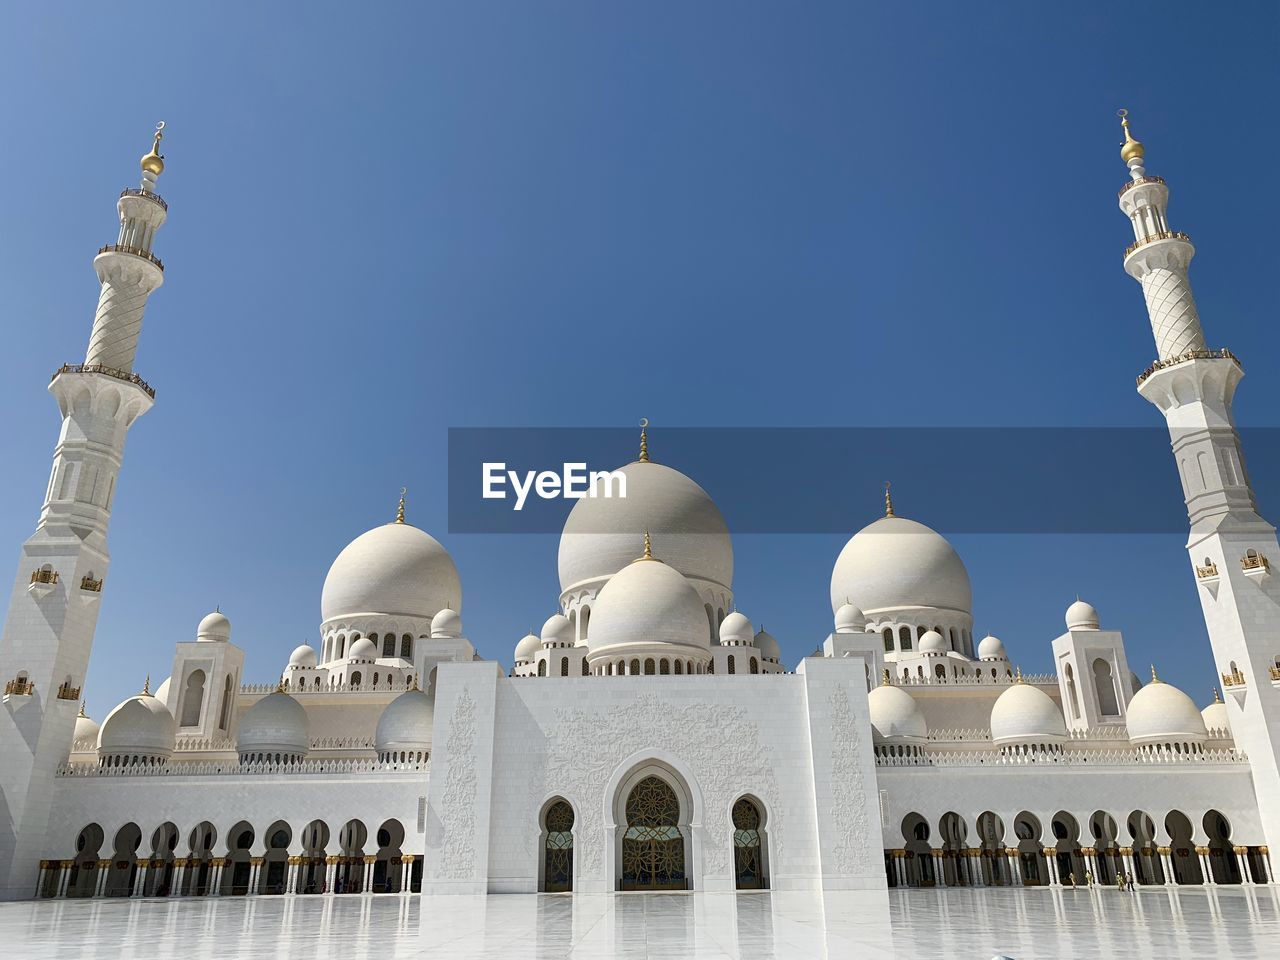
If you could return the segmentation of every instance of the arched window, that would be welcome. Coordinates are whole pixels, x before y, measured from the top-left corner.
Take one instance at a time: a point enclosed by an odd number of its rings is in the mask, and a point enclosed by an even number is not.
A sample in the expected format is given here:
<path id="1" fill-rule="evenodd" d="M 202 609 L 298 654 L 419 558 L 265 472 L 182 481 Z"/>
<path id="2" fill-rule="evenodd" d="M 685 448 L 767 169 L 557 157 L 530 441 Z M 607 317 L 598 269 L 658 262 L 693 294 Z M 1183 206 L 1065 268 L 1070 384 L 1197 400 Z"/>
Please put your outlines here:
<path id="1" fill-rule="evenodd" d="M 224 689 L 220 709 L 219 729 L 226 731 L 229 727 L 230 715 L 232 707 L 233 691 L 234 680 L 232 676 L 228 675 L 225 679 Z"/>
<path id="2" fill-rule="evenodd" d="M 396 653 L 396 636 L 392 633 L 387 633 L 383 639 L 382 654 L 385 657 L 394 657 Z M 374 639 L 371 635 L 370 640 Z"/>
<path id="3" fill-rule="evenodd" d="M 1080 715 L 1078 696 L 1072 665 L 1068 662 L 1065 666 L 1065 676 L 1068 693 L 1068 701 L 1072 720 L 1078 720 Z"/>
<path id="4" fill-rule="evenodd" d="M 659 675 L 670 675 L 670 662 L 667 658 L 662 658 L 659 663 Z"/>
<path id="5" fill-rule="evenodd" d="M 735 674 L 736 671 L 735 658 L 732 654 L 727 657 L 727 674 Z"/>
<path id="6" fill-rule="evenodd" d="M 545 677 L 547 674 L 546 664 L 546 660 L 540 660 L 538 664 L 538 668 L 537 673 L 539 677 Z"/>
<path id="7" fill-rule="evenodd" d="M 752 674 L 759 674 L 759 664 L 757 659 L 754 656 L 749 658 L 749 672 Z"/>
<path id="8" fill-rule="evenodd" d="M 407 633 L 401 636 L 400 654 L 401 658 L 408 660 L 412 660 L 413 656 L 413 636 Z"/>
<path id="9" fill-rule="evenodd" d="M 631 675 L 640 675 L 640 663 L 639 659 L 631 659 L 628 674 Z"/>
<path id="10" fill-rule="evenodd" d="M 653 658 L 646 658 L 644 662 L 644 675 L 654 675 L 656 670 L 655 662 Z"/>
<path id="11" fill-rule="evenodd" d="M 891 653 L 894 649 L 894 644 L 893 631 L 891 627 L 887 627 L 883 630 L 884 650 Z"/>
<path id="12" fill-rule="evenodd" d="M 1118 716 L 1120 712 L 1114 679 L 1110 662 L 1103 658 L 1098 658 L 1093 661 L 1092 668 L 1095 680 L 1095 688 L 1102 716 Z"/>
<path id="13" fill-rule="evenodd" d="M 935 667 L 935 677 L 939 679 L 945 679 L 946 675 L 946 670 L 944 664 L 937 664 Z"/>
<path id="14" fill-rule="evenodd" d="M 353 689 L 360 687 L 362 680 L 362 675 L 360 671 L 355 671 L 351 673 L 349 681 L 350 685 Z"/>
<path id="15" fill-rule="evenodd" d="M 677 659 L 674 664 L 674 673 L 677 675 L 683 675 L 683 661 Z"/>
<path id="16" fill-rule="evenodd" d="M 184 693 L 181 714 L 181 726 L 186 727 L 199 726 L 205 691 L 206 673 L 202 670 L 196 669 L 188 676 Z"/>
<path id="17" fill-rule="evenodd" d="M 911 629 L 906 626 L 902 626 L 899 630 L 899 649 L 903 651 L 908 651 L 912 650 L 912 636 Z"/>
<path id="18" fill-rule="evenodd" d="M 732 809 L 732 821 L 734 829 L 735 880 L 737 889 L 763 889 L 767 887 L 764 866 L 763 848 L 761 832 L 761 816 L 758 808 L 749 798 L 743 797 L 736 802 Z"/>
<path id="19" fill-rule="evenodd" d="M 588 659 L 585 655 L 582 659 L 582 675 L 585 676 L 589 674 L 589 666 Z"/>
<path id="20" fill-rule="evenodd" d="M 569 677 L 569 661 L 567 657 L 561 657 L 561 666 L 560 675 L 563 677 Z"/>
<path id="21" fill-rule="evenodd" d="M 572 829 L 575 817 L 571 806 L 565 800 L 556 800 L 547 809 L 544 819 L 544 831 L 543 892 L 567 892 L 573 889 L 573 840 Z"/>

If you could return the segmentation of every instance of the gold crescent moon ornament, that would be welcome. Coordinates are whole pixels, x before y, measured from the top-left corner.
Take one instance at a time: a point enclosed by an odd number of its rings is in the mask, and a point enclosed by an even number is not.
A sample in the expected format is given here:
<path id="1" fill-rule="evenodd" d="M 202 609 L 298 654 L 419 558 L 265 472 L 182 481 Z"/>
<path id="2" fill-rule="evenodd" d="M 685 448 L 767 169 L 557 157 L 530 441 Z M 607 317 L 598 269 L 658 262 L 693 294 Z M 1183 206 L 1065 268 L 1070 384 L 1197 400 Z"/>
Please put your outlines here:
<path id="1" fill-rule="evenodd" d="M 400 495 L 398 510 L 395 522 L 401 524 L 405 524 L 405 505 L 406 501 L 407 487 L 402 487 Z"/>
<path id="2" fill-rule="evenodd" d="M 649 421 L 647 417 L 642 417 L 640 421 L 641 430 L 640 437 L 640 441 L 639 462 L 649 462 L 649 457 L 647 443 L 647 428 Z"/>

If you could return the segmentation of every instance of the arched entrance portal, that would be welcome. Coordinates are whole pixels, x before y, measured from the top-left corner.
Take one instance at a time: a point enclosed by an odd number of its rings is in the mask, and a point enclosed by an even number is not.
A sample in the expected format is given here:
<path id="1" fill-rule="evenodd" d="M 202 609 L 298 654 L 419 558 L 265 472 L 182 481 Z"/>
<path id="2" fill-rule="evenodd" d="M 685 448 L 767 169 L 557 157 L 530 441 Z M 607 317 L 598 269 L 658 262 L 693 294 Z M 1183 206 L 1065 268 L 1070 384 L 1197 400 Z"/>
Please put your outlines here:
<path id="1" fill-rule="evenodd" d="M 735 882 L 736 889 L 766 889 L 768 885 L 766 872 L 762 831 L 762 817 L 759 807 L 749 797 L 742 797 L 734 803 L 731 815 L 734 828 Z"/>
<path id="2" fill-rule="evenodd" d="M 667 782 L 655 775 L 648 775 L 638 782 L 628 796 L 625 806 L 626 828 L 622 842 L 621 890 L 682 890 L 687 888 L 684 839 L 679 826 L 679 802 L 675 792 Z"/>
<path id="3" fill-rule="evenodd" d="M 555 801 L 545 810 L 543 835 L 543 892 L 570 892 L 573 888 L 573 837 L 572 830 L 575 819 L 574 811 L 567 801 L 560 799 Z"/>

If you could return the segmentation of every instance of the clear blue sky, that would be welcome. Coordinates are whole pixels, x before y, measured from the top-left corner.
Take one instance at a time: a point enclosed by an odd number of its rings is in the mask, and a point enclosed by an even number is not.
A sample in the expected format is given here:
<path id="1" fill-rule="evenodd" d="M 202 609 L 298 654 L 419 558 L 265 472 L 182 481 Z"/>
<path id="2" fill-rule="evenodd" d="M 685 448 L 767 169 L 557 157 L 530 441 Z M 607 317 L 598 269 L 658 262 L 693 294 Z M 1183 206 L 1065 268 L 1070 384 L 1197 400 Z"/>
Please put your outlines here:
<path id="1" fill-rule="evenodd" d="M 45 384 L 58 363 L 82 358 L 97 295 L 91 255 L 115 236 L 115 195 L 133 183 L 154 120 L 169 122 L 162 190 L 172 211 L 156 246 L 168 272 L 148 311 L 137 369 L 159 389 L 158 405 L 131 433 L 111 531 L 113 563 L 85 692 L 94 716 L 170 669 L 173 648 L 216 603 L 231 616 L 253 680 L 272 680 L 297 642 L 317 639 L 319 591 L 330 560 L 356 534 L 393 516 L 399 486 L 411 487 L 410 519 L 444 540 L 462 572 L 466 631 L 484 655 L 509 663 L 513 642 L 555 610 L 555 536 L 449 536 L 446 519 L 446 428 L 457 425 L 624 426 L 648 415 L 658 460 L 663 425 L 1135 426 L 1159 423 L 1133 382 L 1155 354 L 1139 288 L 1120 268 L 1130 231 L 1114 200 L 1124 178 L 1115 108 L 1128 106 L 1154 172 L 1170 181 L 1172 224 L 1197 240 L 1193 280 L 1210 342 L 1236 350 L 1248 371 L 1236 407 L 1241 424 L 1274 426 L 1280 367 L 1272 274 L 1277 252 L 1276 5 L 1172 3 L 1137 11 L 1110 4 L 464 3 L 436 4 L 184 5 L 24 4 L 7 9 L 0 39 L 6 229 L 0 235 L 6 342 L 0 354 L 0 578 L 7 578 L 36 519 L 59 422 Z M 1047 669 L 1064 608 L 1079 592 L 1125 633 L 1137 669 L 1152 661 L 1203 704 L 1215 675 L 1180 536 L 954 536 L 973 578 L 978 633 L 996 632 L 1025 669 Z M 811 651 L 829 630 L 828 577 L 843 536 L 737 536 L 735 588 L 741 610 L 779 637 L 790 662 Z M 879 515 L 879 489 L 848 489 L 849 534 Z M 1094 485 L 1127 466 L 1063 464 Z M 941 462 L 937 482 L 972 465 Z M 742 470 L 769 451 L 743 449 Z"/>

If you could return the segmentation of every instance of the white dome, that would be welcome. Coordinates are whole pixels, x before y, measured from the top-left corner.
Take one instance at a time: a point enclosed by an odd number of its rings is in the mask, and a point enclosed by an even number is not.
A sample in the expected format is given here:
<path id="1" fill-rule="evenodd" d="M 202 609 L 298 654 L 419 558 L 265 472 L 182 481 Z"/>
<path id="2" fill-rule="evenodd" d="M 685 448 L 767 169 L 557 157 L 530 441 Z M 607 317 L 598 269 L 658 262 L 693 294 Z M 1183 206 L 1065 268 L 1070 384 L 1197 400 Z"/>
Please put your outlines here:
<path id="1" fill-rule="evenodd" d="M 292 757 L 305 756 L 310 746 L 308 717 L 304 709 L 290 694 L 277 691 L 259 700 L 248 709 L 240 721 L 236 737 L 236 750 L 241 755 L 257 753 L 284 754 Z"/>
<path id="2" fill-rule="evenodd" d="M 462 634 L 462 625 L 460 616 L 454 609 L 447 607 L 437 612 L 432 619 L 430 629 L 430 635 L 432 639 L 442 639 L 459 638 Z"/>
<path id="3" fill-rule="evenodd" d="M 890 684 L 884 684 L 872 690 L 867 697 L 873 731 L 873 743 L 886 742 L 924 744 L 927 740 L 928 730 L 926 721 L 913 697 L 905 691 Z"/>
<path id="4" fill-rule="evenodd" d="M 352 644 L 347 654 L 348 659 L 357 660 L 376 660 L 378 656 L 378 650 L 375 644 L 367 637 L 361 637 Z"/>
<path id="5" fill-rule="evenodd" d="M 1176 687 L 1158 680 L 1154 680 L 1137 692 L 1129 702 L 1126 713 L 1126 722 L 1130 741 L 1135 744 L 1158 742 L 1190 741 L 1199 742 L 1207 738 L 1206 726 L 1201 714 L 1190 697 Z"/>
<path id="6" fill-rule="evenodd" d="M 832 611 L 836 611 L 847 602 L 854 602 L 870 616 L 911 608 L 926 607 L 971 614 L 971 589 L 968 574 L 959 556 L 945 538 L 923 524 L 900 517 L 883 517 L 861 530 L 846 543 L 835 563 L 830 588 Z"/>
<path id="7" fill-rule="evenodd" d="M 317 664 L 317 654 L 313 647 L 303 644 L 294 649 L 289 659 L 289 664 L 292 667 L 303 668 L 314 668 Z"/>
<path id="8" fill-rule="evenodd" d="M 427 533 L 406 523 L 388 523 L 362 534 L 343 549 L 330 568 L 323 587 L 321 603 L 323 621 L 363 614 L 375 614 L 429 618 L 444 607 L 461 608 L 461 586 L 456 567 L 445 548 Z"/>
<path id="9" fill-rule="evenodd" d="M 991 711 L 990 726 L 992 741 L 997 744 L 1025 742 L 1056 742 L 1065 740 L 1068 735 L 1063 715 L 1051 697 L 1036 687 L 1019 681 L 1008 688 L 996 701 Z"/>
<path id="10" fill-rule="evenodd" d="M 82 712 L 76 719 L 74 729 L 72 741 L 74 743 L 94 738 L 95 742 L 99 732 L 99 725 L 93 720 Z"/>
<path id="11" fill-rule="evenodd" d="M 989 634 L 980 641 L 977 651 L 979 660 L 1003 660 L 1007 659 L 1003 642 L 995 636 Z"/>
<path id="12" fill-rule="evenodd" d="M 754 644 L 761 652 L 763 658 L 780 663 L 781 656 L 779 644 L 773 635 L 762 629 L 754 636 Z"/>
<path id="13" fill-rule="evenodd" d="M 541 648 L 541 640 L 537 635 L 530 633 L 520 640 L 515 647 L 514 658 L 516 662 L 532 662 Z"/>
<path id="14" fill-rule="evenodd" d="M 599 594 L 592 612 L 589 646 L 592 653 L 618 644 L 663 643 L 683 644 L 709 650 L 709 628 L 702 600 L 686 578 L 676 569 L 656 559 L 645 559 L 633 562 L 609 580 Z"/>
<path id="15" fill-rule="evenodd" d="M 1202 720 L 1207 730 L 1230 730 L 1230 726 L 1226 704 L 1216 698 L 1215 701 L 1201 711 Z"/>
<path id="16" fill-rule="evenodd" d="M 853 604 L 844 602 L 835 613 L 835 629 L 837 633 L 855 633 L 864 632 L 866 625 L 866 617 L 862 610 Z"/>
<path id="17" fill-rule="evenodd" d="M 1065 616 L 1065 622 L 1068 630 L 1098 630 L 1100 622 L 1097 610 L 1091 604 L 1078 599 L 1067 608 Z"/>
<path id="18" fill-rule="evenodd" d="M 218 610 L 205 616 L 200 622 L 197 629 L 197 642 L 228 642 L 231 634 L 231 625 L 229 619 Z"/>
<path id="19" fill-rule="evenodd" d="M 102 723 L 98 736 L 98 752 L 107 755 L 167 757 L 172 753 L 176 737 L 176 722 L 164 703 L 149 694 L 140 694 L 126 700 L 111 711 Z"/>
<path id="20" fill-rule="evenodd" d="M 166 677 L 157 688 L 154 694 L 156 698 L 167 705 L 168 696 L 171 684 L 172 677 Z"/>
<path id="21" fill-rule="evenodd" d="M 420 751 L 430 750 L 432 742 L 434 702 L 428 694 L 420 690 L 410 690 L 395 698 L 383 711 L 377 724 L 375 740 L 377 753 L 403 750 Z"/>
<path id="22" fill-rule="evenodd" d="M 941 654 L 947 652 L 948 647 L 944 638 L 936 631 L 932 630 L 928 630 L 920 637 L 919 644 L 919 652 L 926 654 Z"/>
<path id="23" fill-rule="evenodd" d="M 732 543 L 721 513 L 707 493 L 691 479 L 676 470 L 658 463 L 637 461 L 619 469 L 626 478 L 626 497 L 584 497 L 575 504 L 565 523 L 559 545 L 558 566 L 562 592 L 581 582 L 610 577 L 625 568 L 641 554 L 642 536 L 648 530 L 664 561 L 687 577 L 711 581 L 727 588 L 732 586 L 733 564 Z"/>
<path id="24" fill-rule="evenodd" d="M 722 644 L 731 645 L 751 645 L 754 641 L 754 631 L 749 619 L 739 612 L 735 611 L 726 616 L 720 625 L 719 634 L 719 639 Z"/>
<path id="25" fill-rule="evenodd" d="M 540 637 L 542 644 L 563 644 L 572 645 L 574 641 L 574 630 L 572 622 L 566 617 L 558 613 L 548 618 L 542 626 Z"/>

